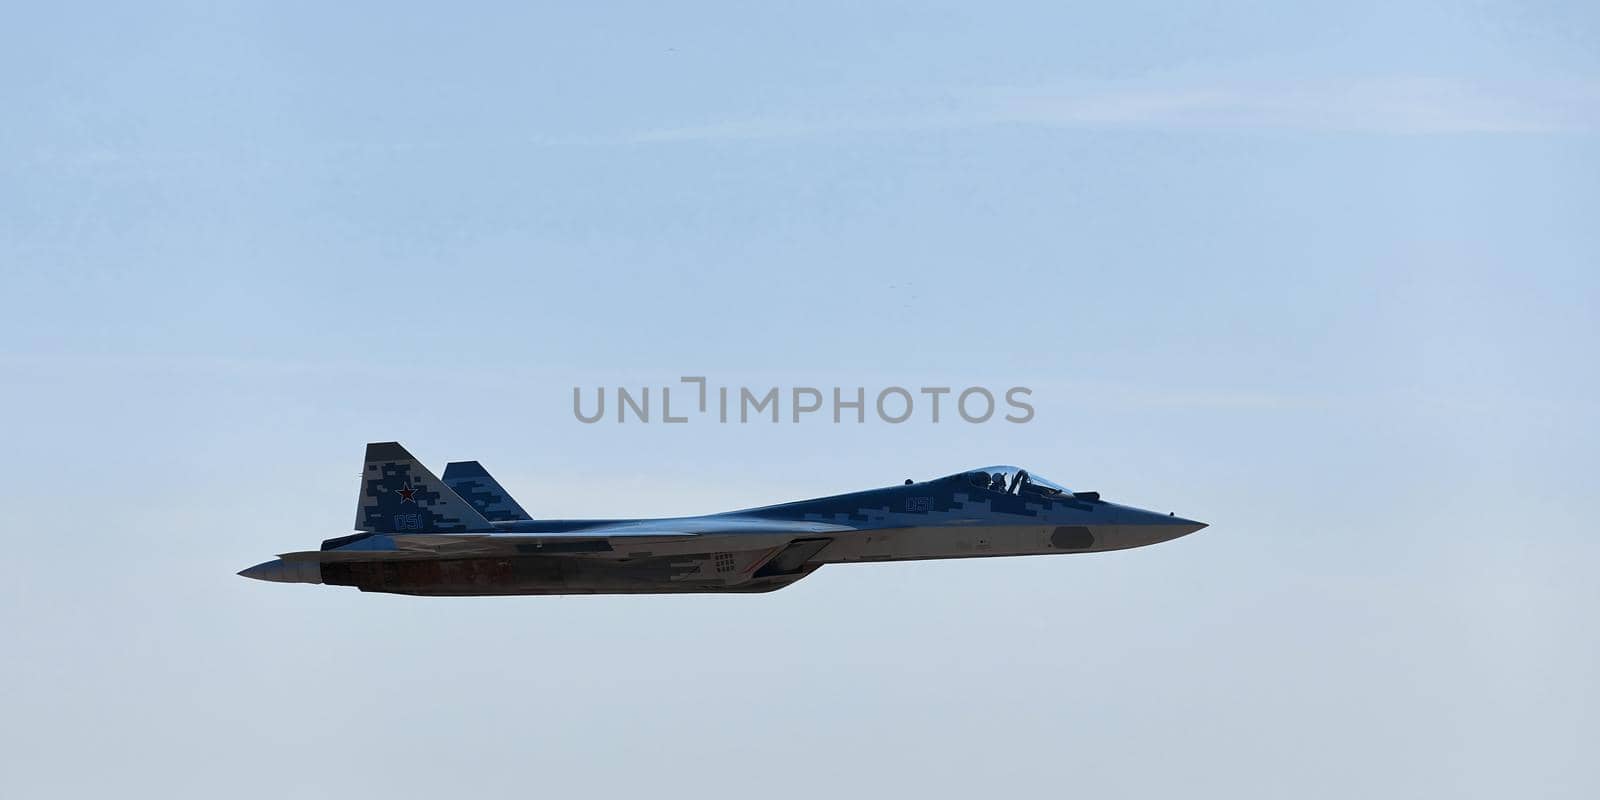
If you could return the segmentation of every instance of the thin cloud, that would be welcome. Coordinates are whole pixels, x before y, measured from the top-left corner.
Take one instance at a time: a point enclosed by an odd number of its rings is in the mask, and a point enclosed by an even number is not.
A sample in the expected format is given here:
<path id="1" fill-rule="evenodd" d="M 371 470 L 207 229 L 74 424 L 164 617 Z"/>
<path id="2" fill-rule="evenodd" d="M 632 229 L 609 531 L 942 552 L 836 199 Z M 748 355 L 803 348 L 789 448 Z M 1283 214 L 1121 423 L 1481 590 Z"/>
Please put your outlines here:
<path id="1" fill-rule="evenodd" d="M 658 129 L 633 137 L 637 142 L 653 142 L 803 138 L 855 133 L 898 132 L 1024 125 L 1066 128 L 1262 130 L 1420 135 L 1457 134 L 1530 134 L 1600 130 L 1600 83 L 1477 83 L 1425 78 L 1389 78 L 1358 81 L 1267 82 L 1216 84 L 1139 81 L 1065 84 L 1045 87 L 1000 88 L 966 92 L 892 110 L 851 108 L 813 111 L 802 116 L 775 115 L 726 119 L 703 125 Z"/>

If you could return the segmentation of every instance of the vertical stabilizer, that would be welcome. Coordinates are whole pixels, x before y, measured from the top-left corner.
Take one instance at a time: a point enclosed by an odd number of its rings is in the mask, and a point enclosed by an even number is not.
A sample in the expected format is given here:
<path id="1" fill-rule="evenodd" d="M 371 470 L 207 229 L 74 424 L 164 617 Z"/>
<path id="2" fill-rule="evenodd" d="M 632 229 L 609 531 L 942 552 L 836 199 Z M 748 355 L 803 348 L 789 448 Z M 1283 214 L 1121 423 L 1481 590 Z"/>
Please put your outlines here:
<path id="1" fill-rule="evenodd" d="M 473 461 L 448 463 L 441 478 L 445 484 L 491 522 L 531 520 L 530 516 L 489 473 L 479 462 Z"/>
<path id="2" fill-rule="evenodd" d="M 385 532 L 447 533 L 493 531 L 493 526 L 488 520 L 437 478 L 397 442 L 367 444 L 355 526 L 357 530 Z"/>

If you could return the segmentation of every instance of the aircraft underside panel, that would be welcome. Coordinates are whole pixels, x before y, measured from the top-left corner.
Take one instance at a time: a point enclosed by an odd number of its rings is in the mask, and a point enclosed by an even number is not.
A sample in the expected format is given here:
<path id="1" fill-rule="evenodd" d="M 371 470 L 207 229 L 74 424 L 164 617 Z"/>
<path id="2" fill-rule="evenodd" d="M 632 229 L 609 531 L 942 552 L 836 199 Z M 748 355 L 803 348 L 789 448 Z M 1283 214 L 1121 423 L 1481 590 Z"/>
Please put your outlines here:
<path id="1" fill-rule="evenodd" d="M 718 592 L 767 592 L 789 585 L 817 568 L 817 564 L 797 564 L 781 571 L 756 573 L 781 547 L 754 551 L 727 551 L 652 558 L 614 559 L 567 556 L 528 556 L 446 559 L 407 559 L 331 562 L 321 564 L 322 583 L 357 587 L 363 591 L 450 596 Z"/>
<path id="2" fill-rule="evenodd" d="M 1115 525 L 1015 525 L 1011 526 L 915 527 L 868 530 L 833 537 L 833 542 L 814 557 L 819 563 L 845 563 L 865 561 L 901 561 L 952 558 L 1103 552 L 1142 546 L 1164 540 L 1163 532 L 1146 527 Z"/>

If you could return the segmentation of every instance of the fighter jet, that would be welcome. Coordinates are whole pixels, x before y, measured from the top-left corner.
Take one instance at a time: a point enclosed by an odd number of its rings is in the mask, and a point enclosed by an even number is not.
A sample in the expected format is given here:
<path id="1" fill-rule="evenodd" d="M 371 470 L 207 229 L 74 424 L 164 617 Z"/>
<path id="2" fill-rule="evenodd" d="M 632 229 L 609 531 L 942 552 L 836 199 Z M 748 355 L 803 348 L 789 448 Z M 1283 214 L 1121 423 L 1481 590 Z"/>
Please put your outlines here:
<path id="1" fill-rule="evenodd" d="M 324 541 L 318 550 L 289 553 L 239 572 L 242 576 L 266 581 L 351 586 L 367 592 L 436 596 L 770 592 L 791 585 L 826 564 L 1100 552 L 1146 546 L 1181 537 L 1207 526 L 1193 520 L 1104 501 L 1097 492 L 1075 492 L 1035 474 L 1012 466 L 983 467 L 927 481 L 711 515 L 659 519 L 535 520 L 476 462 L 451 463 L 440 480 L 397 442 L 367 444 L 354 533 Z"/>

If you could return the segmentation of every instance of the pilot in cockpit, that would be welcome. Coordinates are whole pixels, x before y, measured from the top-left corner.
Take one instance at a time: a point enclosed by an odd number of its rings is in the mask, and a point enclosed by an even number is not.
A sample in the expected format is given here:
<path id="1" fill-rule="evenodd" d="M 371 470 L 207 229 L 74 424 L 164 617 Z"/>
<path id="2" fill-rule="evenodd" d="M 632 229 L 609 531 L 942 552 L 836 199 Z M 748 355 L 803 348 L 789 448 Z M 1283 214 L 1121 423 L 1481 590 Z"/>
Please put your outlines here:
<path id="1" fill-rule="evenodd" d="M 979 488 L 1002 494 L 1050 499 L 1074 497 L 1073 493 L 1062 486 L 1017 467 L 1002 466 L 982 468 L 961 474 L 962 479 Z"/>

